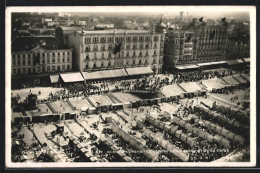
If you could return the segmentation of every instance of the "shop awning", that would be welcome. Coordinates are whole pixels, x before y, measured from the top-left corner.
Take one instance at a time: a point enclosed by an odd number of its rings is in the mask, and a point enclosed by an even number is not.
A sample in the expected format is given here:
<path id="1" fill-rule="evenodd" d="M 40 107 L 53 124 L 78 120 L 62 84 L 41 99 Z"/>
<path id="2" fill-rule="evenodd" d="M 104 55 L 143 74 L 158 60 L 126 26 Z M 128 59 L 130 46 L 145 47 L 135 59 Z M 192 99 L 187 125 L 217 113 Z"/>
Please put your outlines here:
<path id="1" fill-rule="evenodd" d="M 138 75 L 145 75 L 152 74 L 153 72 L 153 71 L 150 67 L 150 66 L 146 67 L 142 67 L 132 68 L 127 68 L 125 69 L 127 73 L 129 76 Z"/>
<path id="2" fill-rule="evenodd" d="M 246 63 L 250 62 L 250 58 L 245 58 L 243 59 Z"/>
<path id="3" fill-rule="evenodd" d="M 219 61 L 215 62 L 210 62 L 210 64 L 215 65 L 222 64 L 226 64 L 228 62 L 224 61 Z"/>
<path id="4" fill-rule="evenodd" d="M 236 60 L 230 60 L 226 62 L 229 64 L 227 65 L 236 65 L 240 63 Z"/>
<path id="5" fill-rule="evenodd" d="M 196 65 L 201 66 L 209 66 L 213 64 L 208 63 L 199 63 Z"/>
<path id="6" fill-rule="evenodd" d="M 60 82 L 59 81 L 59 77 L 60 79 L 59 75 L 50 75 L 50 79 L 52 84 Z"/>
<path id="7" fill-rule="evenodd" d="M 60 74 L 60 75 L 62 79 L 65 83 L 74 82 L 79 82 L 84 81 L 84 80 L 80 72 L 75 72 L 77 73 L 70 73 Z"/>
<path id="8" fill-rule="evenodd" d="M 186 70 L 187 69 L 199 68 L 199 66 L 192 64 L 190 65 L 185 65 L 183 66 Z"/>
<path id="9" fill-rule="evenodd" d="M 127 76 L 127 74 L 125 70 L 126 69 L 117 69 L 115 70 L 106 70 L 102 71 L 90 72 L 82 72 L 82 74 L 85 80 L 104 79 L 110 78 L 123 77 Z"/>
<path id="10" fill-rule="evenodd" d="M 174 67 L 180 70 L 186 69 L 184 68 L 186 67 L 179 65 L 181 66 L 176 66 Z"/>
<path id="11" fill-rule="evenodd" d="M 241 64 L 245 62 L 241 59 L 237 59 L 238 63 Z"/>

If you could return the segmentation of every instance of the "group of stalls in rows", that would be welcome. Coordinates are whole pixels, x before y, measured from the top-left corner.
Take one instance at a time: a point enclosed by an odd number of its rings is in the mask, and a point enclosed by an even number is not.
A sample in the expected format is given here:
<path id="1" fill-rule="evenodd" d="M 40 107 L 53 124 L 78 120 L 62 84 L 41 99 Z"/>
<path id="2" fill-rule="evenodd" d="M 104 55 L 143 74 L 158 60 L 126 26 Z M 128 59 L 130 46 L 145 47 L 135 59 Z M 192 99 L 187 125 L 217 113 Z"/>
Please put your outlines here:
<path id="1" fill-rule="evenodd" d="M 243 111 L 243 112 L 239 110 L 234 110 L 230 108 L 228 108 L 222 105 L 213 104 L 212 108 L 210 108 L 214 111 L 218 111 L 217 112 L 227 116 L 229 118 L 234 118 L 238 121 L 244 124 L 249 125 L 250 121 L 250 112 L 247 112 Z"/>
<path id="2" fill-rule="evenodd" d="M 157 161 L 158 159 L 158 154 L 151 150 L 146 146 L 146 142 L 142 140 L 142 141 L 139 140 L 129 134 L 122 129 L 113 122 L 111 124 L 111 128 L 113 132 L 120 136 L 124 141 L 128 142 L 132 146 L 143 153 L 150 161 Z"/>
<path id="3" fill-rule="evenodd" d="M 250 64 L 250 58 L 245 58 L 241 59 L 237 59 L 225 61 L 208 62 L 204 63 L 193 64 L 183 65 L 179 65 L 175 67 L 174 71 L 187 71 L 197 69 L 205 70 L 210 69 L 227 68 L 228 68 L 232 67 L 233 69 L 240 68 L 246 66 Z"/>
<path id="4" fill-rule="evenodd" d="M 69 139 L 69 141 L 68 146 L 72 149 L 74 153 L 82 159 L 81 161 L 88 162 L 96 162 L 99 160 L 89 152 L 88 152 L 86 148 L 82 146 L 82 145 L 74 136 L 70 136 Z"/>
<path id="5" fill-rule="evenodd" d="M 65 112 L 61 114 L 52 114 L 54 113 L 46 114 L 30 114 L 23 112 L 25 113 L 17 112 L 13 112 L 12 115 L 12 124 L 15 125 L 22 123 L 24 124 L 31 123 L 43 123 L 56 122 L 60 120 L 74 119 L 78 118 L 77 117 L 76 113 Z"/>
<path id="6" fill-rule="evenodd" d="M 179 139 L 180 139 L 185 142 L 191 146 L 193 146 L 197 145 L 196 140 L 185 133 L 182 132 L 182 130 L 178 130 L 178 125 L 181 126 L 181 127 L 185 129 L 189 132 L 194 134 L 210 142 L 216 142 L 225 147 L 225 148 L 229 148 L 230 146 L 230 141 L 219 135 L 214 135 L 214 136 L 204 131 L 203 130 L 193 126 L 193 125 L 184 121 L 177 117 L 173 117 L 171 121 L 177 124 L 177 126 L 172 124 L 173 125 L 167 125 L 163 122 L 149 115 L 146 115 L 146 121 L 147 121 L 154 126 L 168 133 L 173 135 Z"/>
<path id="7" fill-rule="evenodd" d="M 152 69 L 148 66 L 148 67 L 127 68 L 124 68 L 112 70 L 107 70 L 91 72 L 80 72 L 66 73 L 62 73 L 58 75 L 52 75 L 50 76 L 50 80 L 52 84 L 65 83 L 81 82 L 88 81 L 101 81 L 111 79 L 123 79 L 132 78 L 149 75 L 154 73 Z"/>
<path id="8" fill-rule="evenodd" d="M 197 105 L 193 107 L 196 114 L 200 116 L 202 119 L 209 120 L 209 121 L 217 123 L 234 132 L 243 136 L 248 136 L 249 134 L 250 129 L 249 126 L 245 125 L 246 124 L 241 124 L 235 120 L 233 119 L 229 119 L 218 113 L 212 111 L 208 109 L 205 109 Z"/>

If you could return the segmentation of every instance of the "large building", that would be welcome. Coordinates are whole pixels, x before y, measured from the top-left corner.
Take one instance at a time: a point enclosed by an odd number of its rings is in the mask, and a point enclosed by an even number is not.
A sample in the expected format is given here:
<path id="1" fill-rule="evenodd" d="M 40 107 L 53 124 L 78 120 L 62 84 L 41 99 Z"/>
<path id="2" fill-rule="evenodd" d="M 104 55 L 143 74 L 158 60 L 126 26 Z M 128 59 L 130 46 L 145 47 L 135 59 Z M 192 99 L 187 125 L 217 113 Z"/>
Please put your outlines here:
<path id="1" fill-rule="evenodd" d="M 70 71 L 72 70 L 72 49 L 59 49 L 57 40 L 53 37 L 49 36 L 35 36 L 31 37 L 16 37 L 12 43 L 12 62 L 11 66 L 13 71 L 11 72 L 12 76 L 24 74 L 52 73 Z"/>
<path id="2" fill-rule="evenodd" d="M 195 64 L 206 62 L 219 61 L 226 59 L 227 41 L 227 26 L 217 25 L 219 26 L 200 26 L 192 27 L 188 29 L 174 30 L 168 30 L 168 33 L 166 35 L 164 48 L 164 68 L 167 72 L 173 70 L 176 66 L 180 65 Z"/>
<path id="3" fill-rule="evenodd" d="M 111 30 L 77 31 L 70 35 L 68 35 L 69 45 L 74 50 L 75 60 L 75 68 L 80 71 L 89 71 L 111 69 L 118 68 L 139 67 L 150 66 L 152 70 L 156 73 L 161 73 L 162 69 L 163 59 L 163 47 L 164 33 L 159 33 L 152 29 L 151 31 L 147 30 Z"/>

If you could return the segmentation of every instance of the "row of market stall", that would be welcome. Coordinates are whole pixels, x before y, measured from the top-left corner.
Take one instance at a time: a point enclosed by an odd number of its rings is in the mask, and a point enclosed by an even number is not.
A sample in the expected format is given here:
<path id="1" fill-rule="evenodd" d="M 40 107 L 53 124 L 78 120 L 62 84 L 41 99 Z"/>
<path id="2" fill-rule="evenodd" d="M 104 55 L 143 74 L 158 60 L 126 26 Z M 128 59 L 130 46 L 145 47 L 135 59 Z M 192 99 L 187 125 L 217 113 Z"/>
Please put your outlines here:
<path id="1" fill-rule="evenodd" d="M 208 109 L 205 109 L 197 105 L 194 108 L 195 113 L 201 116 L 203 119 L 208 120 L 212 122 L 215 122 L 226 128 L 244 136 L 247 136 L 249 133 L 250 128 L 247 125 L 241 124 L 235 120 L 233 119 L 229 119 L 220 114 L 216 112 L 214 112 Z"/>
<path id="2" fill-rule="evenodd" d="M 158 158 L 158 154 L 151 150 L 146 146 L 146 142 L 145 141 L 141 141 L 132 136 L 126 132 L 114 123 L 112 121 L 111 126 L 112 131 L 121 137 L 132 146 L 138 150 L 140 150 L 145 156 L 153 161 L 156 161 Z"/>
<path id="3" fill-rule="evenodd" d="M 181 119 L 177 117 L 172 117 L 171 122 L 173 122 L 177 125 L 178 125 L 187 130 L 187 131 L 196 135 L 211 142 L 215 141 L 226 148 L 229 148 L 230 146 L 230 142 L 226 139 L 218 135 L 214 135 L 214 136 L 204 131 Z M 187 135 L 187 134 L 182 133 L 182 131 L 180 130 L 178 130 L 178 126 L 172 125 L 168 127 L 166 124 L 161 121 L 156 119 L 149 115 L 146 115 L 146 117 L 147 121 L 156 127 L 157 127 L 169 133 L 174 135 L 187 143 L 192 146 L 195 145 L 195 140 Z"/>
<path id="4" fill-rule="evenodd" d="M 66 73 L 62 73 L 58 75 L 50 75 L 50 80 L 52 84 L 63 82 L 66 83 L 78 82 L 82 82 L 86 80 L 88 81 L 95 80 L 103 80 L 117 78 L 123 78 L 141 76 L 153 74 L 153 70 L 148 66 L 148 67 L 127 68 L 125 68 L 112 70 L 108 70 L 89 72 L 80 72 Z"/>
<path id="5" fill-rule="evenodd" d="M 154 133 L 148 129 L 145 129 L 143 133 L 144 136 L 148 137 L 159 144 L 162 148 L 166 149 L 166 150 L 174 155 L 180 159 L 185 162 L 189 161 L 189 154 L 184 152 L 176 147 L 175 145 L 164 139 L 163 138 L 163 134 L 159 132 L 155 133 Z"/>
<path id="6" fill-rule="evenodd" d="M 194 64 L 184 65 L 177 65 L 175 68 L 179 70 L 186 70 L 193 69 L 197 69 L 205 67 L 210 67 L 218 65 L 227 65 L 231 66 L 236 65 L 242 65 L 249 64 L 250 62 L 250 58 L 245 58 L 241 59 L 232 60 L 224 61 L 210 62 Z"/>
<path id="7" fill-rule="evenodd" d="M 85 147 L 83 147 L 81 143 L 73 136 L 70 136 L 69 139 L 69 144 L 68 142 L 69 147 L 71 147 L 77 155 L 81 157 L 84 161 L 89 162 L 96 162 L 99 160 L 89 152 L 88 151 Z"/>
<path id="8" fill-rule="evenodd" d="M 76 113 L 65 112 L 61 114 L 57 114 L 49 113 L 43 114 L 35 113 L 35 111 L 27 111 L 25 112 L 13 112 L 12 115 L 12 124 L 17 124 L 21 123 L 25 124 L 30 123 L 43 123 L 56 122 L 59 120 L 76 119 L 77 116 Z"/>
<path id="9" fill-rule="evenodd" d="M 240 85 L 247 84 L 249 83 L 250 79 L 249 75 L 245 74 L 238 74 L 234 75 L 221 78 L 214 78 L 200 81 L 200 83 L 196 82 L 191 82 L 169 85 L 163 87 L 160 91 L 165 97 L 174 96 L 179 96 L 180 98 L 187 97 L 191 97 L 204 95 L 206 92 L 206 90 L 212 92 L 222 89 Z"/>

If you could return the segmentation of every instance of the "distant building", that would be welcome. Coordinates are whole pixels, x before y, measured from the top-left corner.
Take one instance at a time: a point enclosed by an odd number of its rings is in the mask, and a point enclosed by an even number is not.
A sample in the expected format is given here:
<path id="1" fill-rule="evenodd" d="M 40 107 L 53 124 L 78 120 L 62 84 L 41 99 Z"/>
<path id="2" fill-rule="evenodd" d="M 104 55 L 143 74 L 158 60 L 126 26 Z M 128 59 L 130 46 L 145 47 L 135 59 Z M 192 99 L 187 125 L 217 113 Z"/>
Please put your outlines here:
<path id="1" fill-rule="evenodd" d="M 83 31 L 78 31 L 73 33 L 75 34 L 68 35 L 69 39 L 69 45 L 74 48 L 76 69 L 82 71 L 88 71 L 109 69 L 129 67 L 140 67 L 149 66 L 153 69 L 155 73 L 161 73 L 162 69 L 163 54 L 162 54 L 164 35 L 163 33 L 155 33 L 155 30 L 151 31 L 145 30 L 105 30 Z"/>
<path id="2" fill-rule="evenodd" d="M 72 68 L 72 49 L 59 49 L 57 40 L 53 37 L 47 36 L 36 36 L 32 37 L 16 37 L 12 43 L 12 62 L 11 66 L 13 71 L 11 72 L 12 76 L 26 74 L 52 73 L 66 71 L 70 71 Z"/>
<path id="3" fill-rule="evenodd" d="M 78 26 L 68 26 L 70 27 L 65 26 L 62 26 L 55 28 L 55 37 L 58 42 L 60 48 L 61 47 L 69 47 L 69 44 L 68 35 L 72 34 L 76 31 L 81 31 L 82 29 L 82 27 Z"/>
<path id="4" fill-rule="evenodd" d="M 232 61 L 232 59 L 245 58 L 249 58 L 250 56 L 250 45 L 248 44 L 243 44 L 242 42 L 238 43 L 239 42 L 228 41 L 227 48 L 227 59 L 231 59 Z"/>
<path id="5" fill-rule="evenodd" d="M 227 41 L 227 27 L 218 25 L 219 26 L 200 26 L 196 27 L 197 25 L 191 29 L 183 30 L 169 30 L 165 39 L 164 60 L 164 70 L 171 71 L 178 65 L 195 64 L 205 62 L 220 61 L 226 59 Z M 197 23 L 196 18 L 193 22 Z"/>
<path id="6" fill-rule="evenodd" d="M 96 25 L 96 27 L 105 28 L 109 29 L 114 28 L 114 24 L 110 23 L 100 23 Z"/>

